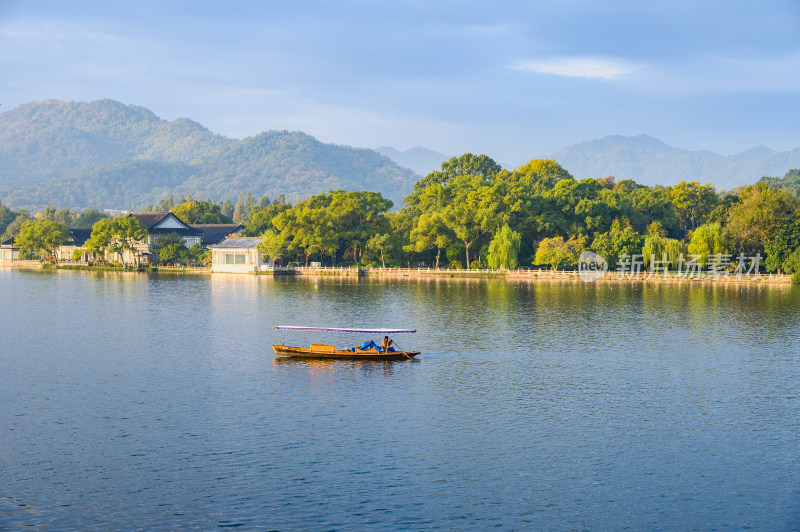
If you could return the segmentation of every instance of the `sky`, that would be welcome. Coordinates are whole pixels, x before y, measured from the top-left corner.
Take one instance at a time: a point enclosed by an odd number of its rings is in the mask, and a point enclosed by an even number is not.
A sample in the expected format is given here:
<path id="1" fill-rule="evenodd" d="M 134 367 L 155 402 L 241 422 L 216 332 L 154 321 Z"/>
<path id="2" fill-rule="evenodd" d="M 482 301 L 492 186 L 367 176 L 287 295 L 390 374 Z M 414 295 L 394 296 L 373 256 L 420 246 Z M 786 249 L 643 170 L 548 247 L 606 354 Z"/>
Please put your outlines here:
<path id="1" fill-rule="evenodd" d="M 733 154 L 761 144 L 782 152 L 800 147 L 800 1 L 550 1 L 544 2 L 396 1 L 279 2 L 267 1 L 74 1 L 0 0 L 0 111 L 46 99 L 85 101 L 107 98 L 148 108 L 167 121 L 186 116 L 227 137 L 242 138 L 272 129 L 301 130 L 325 142 L 372 148 L 388 146 L 403 150 L 419 145 L 449 155 L 484 152 L 508 168 L 576 143 L 609 135 L 652 135 L 676 147 Z"/>

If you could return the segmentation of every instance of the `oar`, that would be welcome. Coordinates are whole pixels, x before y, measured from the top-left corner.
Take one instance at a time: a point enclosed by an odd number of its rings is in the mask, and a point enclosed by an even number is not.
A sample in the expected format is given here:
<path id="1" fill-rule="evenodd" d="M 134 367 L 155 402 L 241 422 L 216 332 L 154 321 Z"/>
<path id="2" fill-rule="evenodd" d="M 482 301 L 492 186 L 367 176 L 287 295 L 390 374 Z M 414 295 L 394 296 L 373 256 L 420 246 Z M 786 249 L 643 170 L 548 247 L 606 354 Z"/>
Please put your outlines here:
<path id="1" fill-rule="evenodd" d="M 406 356 L 409 360 L 413 360 L 413 357 L 412 357 L 405 352 L 396 342 L 393 342 L 393 344 L 399 348 L 400 348 L 400 352 Z"/>

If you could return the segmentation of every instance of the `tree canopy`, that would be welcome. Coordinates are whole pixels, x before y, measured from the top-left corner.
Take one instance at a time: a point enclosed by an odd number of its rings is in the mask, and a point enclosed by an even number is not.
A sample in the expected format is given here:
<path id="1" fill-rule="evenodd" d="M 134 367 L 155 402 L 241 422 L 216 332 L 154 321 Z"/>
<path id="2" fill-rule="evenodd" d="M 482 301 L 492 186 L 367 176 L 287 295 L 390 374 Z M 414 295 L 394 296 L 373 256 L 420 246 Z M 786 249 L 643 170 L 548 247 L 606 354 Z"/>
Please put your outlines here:
<path id="1" fill-rule="evenodd" d="M 125 250 L 136 252 L 136 244 L 144 241 L 148 236 L 147 229 L 133 216 L 122 215 L 112 219 L 104 218 L 94 224 L 90 238 L 84 244 L 84 249 L 88 252 L 104 258 L 107 253 L 116 254 L 122 261 Z"/>
<path id="2" fill-rule="evenodd" d="M 709 184 L 686 180 L 672 186 L 645 186 L 628 179 L 617 180 L 613 177 L 576 179 L 554 160 L 534 159 L 513 170 L 504 169 L 488 156 L 469 153 L 443 161 L 441 168 L 418 180 L 399 211 L 389 212 L 394 204 L 378 192 L 334 190 L 309 197 L 292 205 L 282 194 L 258 197 L 249 191 L 240 193 L 234 205 L 230 198 L 217 203 L 182 195 L 176 204 L 172 195 L 158 203 L 158 209 L 170 209 L 187 223 L 229 223 L 232 216 L 243 222 L 245 236 L 262 236 L 261 252 L 283 262 L 308 262 L 312 259 L 334 264 L 428 265 L 471 268 L 482 265 L 508 268 L 545 263 L 554 268 L 575 267 L 581 252 L 588 248 L 600 254 L 611 266 L 636 254 L 650 270 L 667 260 L 675 266 L 685 255 L 698 255 L 702 264 L 722 253 L 767 256 L 762 265 L 771 271 L 793 269 L 800 247 L 800 200 L 784 185 L 795 181 L 797 170 L 777 182 L 768 180 L 730 193 L 720 193 Z M 94 221 L 95 230 L 86 245 L 95 253 L 123 254 L 141 234 L 96 210 L 80 213 L 48 206 L 36 218 L 74 227 Z M 32 215 L 21 210 L 16 213 L 0 202 L 0 222 L 6 235 L 17 235 Z M 177 248 L 163 252 L 165 257 L 184 253 Z"/>
<path id="3" fill-rule="evenodd" d="M 64 224 L 55 222 L 50 220 L 27 220 L 22 224 L 20 232 L 16 240 L 16 243 L 21 253 L 31 256 L 37 253 L 42 260 L 52 257 L 57 263 L 56 250 L 65 242 L 67 235 L 67 229 Z"/>

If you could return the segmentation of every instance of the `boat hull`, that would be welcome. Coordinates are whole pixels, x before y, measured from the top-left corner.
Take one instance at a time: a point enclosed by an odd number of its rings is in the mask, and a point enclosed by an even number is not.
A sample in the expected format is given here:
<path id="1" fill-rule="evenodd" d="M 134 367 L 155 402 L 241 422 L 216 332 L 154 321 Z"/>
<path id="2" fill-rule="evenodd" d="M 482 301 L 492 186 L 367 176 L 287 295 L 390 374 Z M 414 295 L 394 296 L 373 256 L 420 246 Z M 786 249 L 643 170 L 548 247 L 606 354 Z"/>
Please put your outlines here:
<path id="1" fill-rule="evenodd" d="M 309 358 L 343 359 L 356 360 L 408 360 L 421 353 L 418 351 L 407 351 L 383 352 L 374 350 L 362 351 L 336 350 L 332 351 L 314 350 L 305 348 L 277 345 L 272 345 L 276 355 L 288 357 Z"/>

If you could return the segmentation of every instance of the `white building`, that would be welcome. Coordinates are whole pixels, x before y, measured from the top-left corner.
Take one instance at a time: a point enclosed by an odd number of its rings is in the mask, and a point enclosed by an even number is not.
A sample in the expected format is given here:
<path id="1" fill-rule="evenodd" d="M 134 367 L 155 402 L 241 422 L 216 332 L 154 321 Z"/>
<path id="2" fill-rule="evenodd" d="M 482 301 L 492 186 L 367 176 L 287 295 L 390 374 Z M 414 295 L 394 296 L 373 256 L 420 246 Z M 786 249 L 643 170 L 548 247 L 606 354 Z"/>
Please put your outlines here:
<path id="1" fill-rule="evenodd" d="M 12 237 L 7 240 L 1 243 L 0 244 L 0 262 L 10 262 L 14 261 L 19 260 L 19 250 L 16 246 L 14 237 Z"/>
<path id="2" fill-rule="evenodd" d="M 227 238 L 220 243 L 208 246 L 212 253 L 212 272 L 243 273 L 252 273 L 262 269 L 272 267 L 274 263 L 272 259 L 264 260 L 257 249 L 262 240 L 259 236 L 254 238 Z"/>

